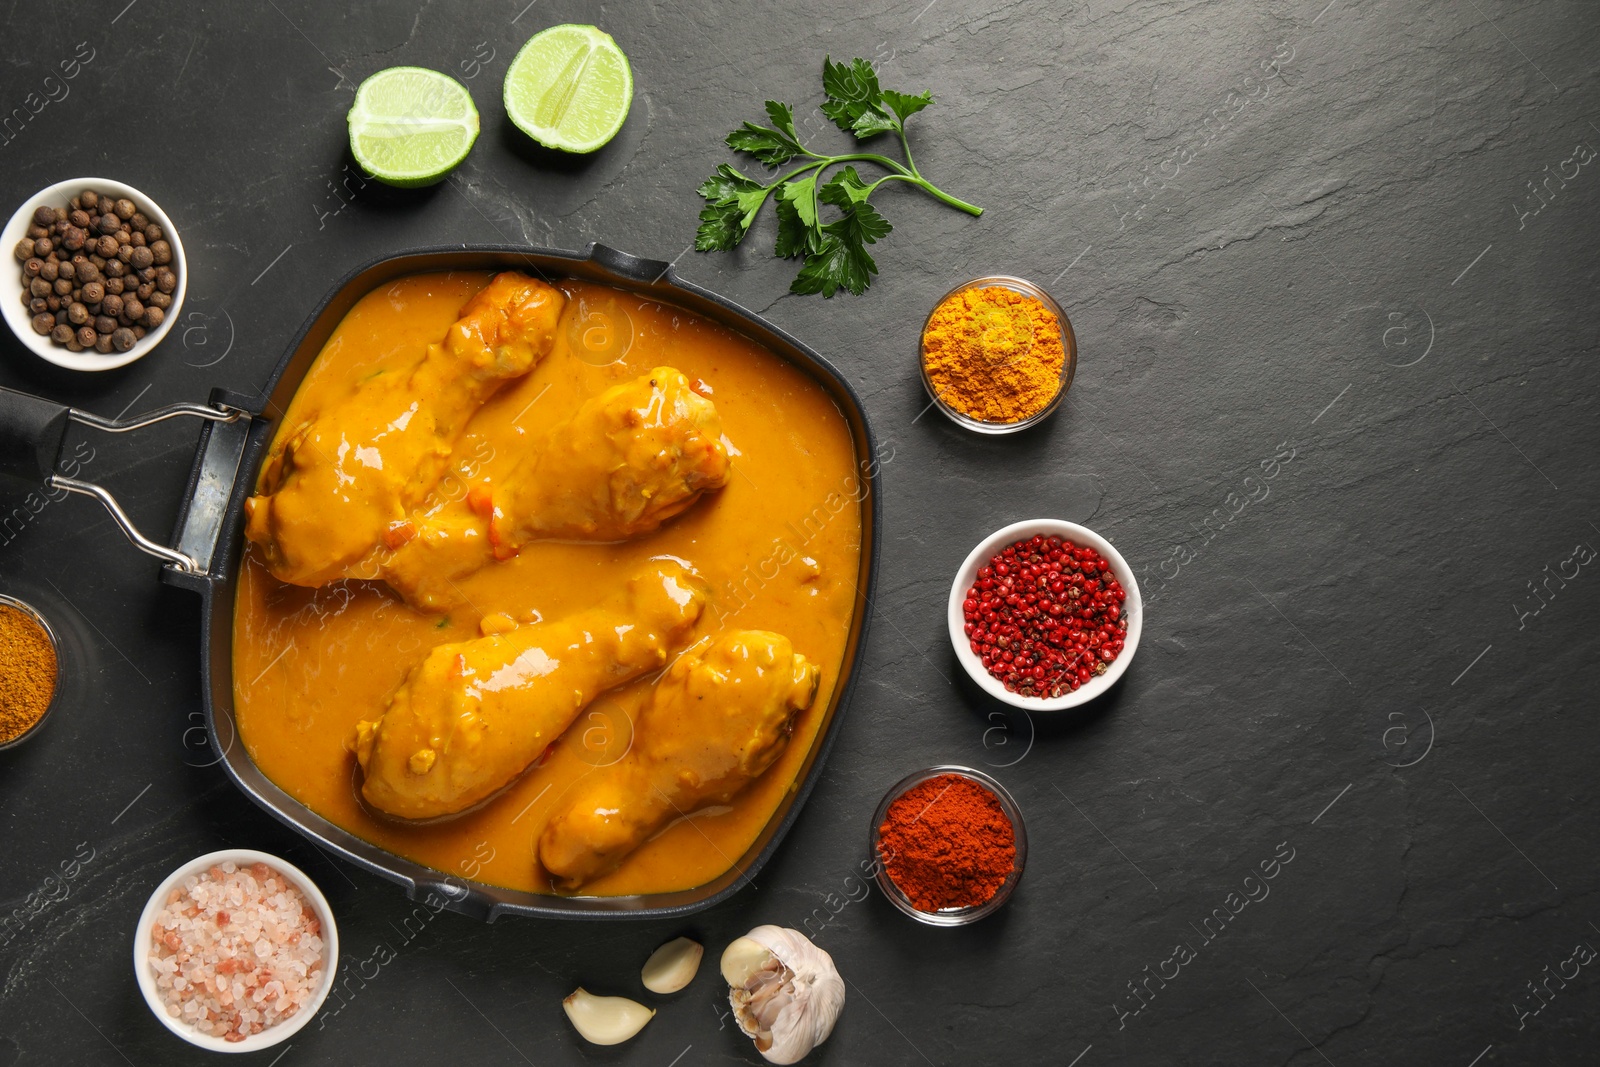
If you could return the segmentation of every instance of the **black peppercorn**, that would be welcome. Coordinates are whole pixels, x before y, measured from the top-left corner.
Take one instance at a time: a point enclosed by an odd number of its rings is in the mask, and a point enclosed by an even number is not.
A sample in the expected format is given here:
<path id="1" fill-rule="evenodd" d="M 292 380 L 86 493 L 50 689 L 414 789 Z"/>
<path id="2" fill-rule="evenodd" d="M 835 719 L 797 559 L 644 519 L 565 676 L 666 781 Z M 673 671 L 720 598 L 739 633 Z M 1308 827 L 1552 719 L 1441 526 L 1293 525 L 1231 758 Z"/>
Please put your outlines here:
<path id="1" fill-rule="evenodd" d="M 33 327 L 70 351 L 127 351 L 150 330 L 162 327 L 173 304 L 179 280 L 173 266 L 173 248 L 163 229 L 129 199 L 109 197 L 87 189 L 71 199 L 66 209 L 43 205 L 33 211 L 25 236 L 13 247 L 13 255 L 22 266 L 23 291 L 17 295 L 29 310 Z"/>

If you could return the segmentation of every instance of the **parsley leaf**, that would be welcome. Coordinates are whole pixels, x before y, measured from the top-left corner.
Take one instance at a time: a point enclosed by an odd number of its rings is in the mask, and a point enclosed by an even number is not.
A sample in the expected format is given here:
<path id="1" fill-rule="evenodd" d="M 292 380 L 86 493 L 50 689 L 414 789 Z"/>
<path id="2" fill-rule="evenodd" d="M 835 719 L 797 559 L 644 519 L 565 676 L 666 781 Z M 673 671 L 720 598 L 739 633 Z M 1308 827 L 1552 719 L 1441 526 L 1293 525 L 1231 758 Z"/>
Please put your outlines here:
<path id="1" fill-rule="evenodd" d="M 725 140 L 729 148 L 749 154 L 770 166 L 782 165 L 803 151 L 796 141 L 784 134 L 746 121 L 742 126 L 729 134 Z"/>
<path id="2" fill-rule="evenodd" d="M 851 64 L 834 63 L 826 56 L 823 69 L 823 83 L 828 99 L 821 107 L 823 114 L 832 119 L 843 131 L 852 132 L 857 120 L 870 109 L 882 95 L 875 71 L 867 61 L 858 58 Z"/>
<path id="3" fill-rule="evenodd" d="M 804 265 L 791 286 L 791 291 L 802 294 L 820 293 L 827 299 L 841 287 L 856 295 L 861 295 L 870 284 L 871 276 L 878 273 L 876 263 L 864 247 L 890 233 L 892 226 L 864 200 L 837 220 L 823 227 L 824 237 L 819 247 L 807 255 Z"/>
<path id="4" fill-rule="evenodd" d="M 697 192 L 709 202 L 700 214 L 701 225 L 697 230 L 695 247 L 702 251 L 732 249 L 741 241 L 771 190 L 723 163 Z"/>
<path id="5" fill-rule="evenodd" d="M 726 204 L 734 202 L 739 191 L 762 187 L 759 183 L 749 178 L 727 164 L 721 164 L 713 174 L 698 189 L 699 195 L 716 204 Z"/>
<path id="6" fill-rule="evenodd" d="M 904 94 L 891 90 L 883 90 L 881 94 L 883 102 L 887 104 L 902 124 L 912 115 L 927 107 L 932 101 L 931 92 L 924 92 L 915 96 Z"/>
<path id="7" fill-rule="evenodd" d="M 777 211 L 779 227 L 774 253 L 783 258 L 816 251 L 822 237 L 816 214 L 815 193 L 815 174 L 800 180 L 788 181 L 779 187 L 775 203 Z"/>
<path id="8" fill-rule="evenodd" d="M 892 225 L 868 203 L 863 201 L 847 212 L 837 221 L 824 227 L 825 232 L 837 236 L 851 244 L 874 243 L 892 232 Z"/>
<path id="9" fill-rule="evenodd" d="M 780 132 L 784 134 L 798 146 L 799 138 L 794 126 L 793 111 L 790 105 L 777 101 L 769 100 L 764 103 L 769 119 L 775 128 Z"/>
<path id="10" fill-rule="evenodd" d="M 873 188 L 862 180 L 853 166 L 847 166 L 824 185 L 818 194 L 821 201 L 846 210 L 857 204 L 865 203 Z"/>
<path id="11" fill-rule="evenodd" d="M 771 127 L 745 122 L 725 138 L 728 146 L 773 167 L 804 157 L 798 166 L 766 185 L 723 163 L 697 191 L 706 200 L 694 246 L 701 251 L 731 249 L 740 244 L 769 197 L 777 215 L 776 254 L 783 258 L 805 257 L 791 288 L 796 293 L 819 293 L 829 298 L 842 288 L 860 296 L 879 270 L 867 247 L 888 236 L 893 228 L 868 201 L 876 189 L 890 179 L 911 185 L 946 204 L 976 216 L 983 210 L 947 194 L 922 176 L 911 157 L 904 123 L 932 102 L 931 92 L 912 95 L 881 88 L 875 68 L 860 57 L 847 64 L 824 59 L 822 113 L 860 141 L 887 132 L 896 133 L 905 152 L 904 163 L 883 155 L 858 152 L 828 156 L 808 150 L 799 138 L 791 105 L 769 99 L 764 105 Z M 850 162 L 869 162 L 889 172 L 885 177 L 869 182 Z M 830 222 L 819 215 L 819 204 L 838 211 Z M 831 167 L 843 167 L 824 181 Z"/>

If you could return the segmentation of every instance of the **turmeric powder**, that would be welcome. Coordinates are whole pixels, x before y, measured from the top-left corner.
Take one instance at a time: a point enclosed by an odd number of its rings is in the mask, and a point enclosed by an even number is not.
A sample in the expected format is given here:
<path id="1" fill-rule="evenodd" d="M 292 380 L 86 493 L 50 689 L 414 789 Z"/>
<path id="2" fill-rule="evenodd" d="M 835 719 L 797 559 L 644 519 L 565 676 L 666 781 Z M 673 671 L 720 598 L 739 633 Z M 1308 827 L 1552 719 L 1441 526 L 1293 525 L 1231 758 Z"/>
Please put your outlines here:
<path id="1" fill-rule="evenodd" d="M 948 406 L 976 421 L 1012 424 L 1044 411 L 1059 392 L 1065 355 L 1061 325 L 1055 313 L 1037 298 L 1002 284 L 960 290 L 943 300 L 927 321 L 922 340 L 924 369 L 936 396 Z"/>
<path id="2" fill-rule="evenodd" d="M 0 603 L 0 745 L 15 740 L 34 726 L 48 710 L 56 686 L 57 674 L 56 652 L 49 636 L 36 620 L 23 611 L 8 604 Z"/>

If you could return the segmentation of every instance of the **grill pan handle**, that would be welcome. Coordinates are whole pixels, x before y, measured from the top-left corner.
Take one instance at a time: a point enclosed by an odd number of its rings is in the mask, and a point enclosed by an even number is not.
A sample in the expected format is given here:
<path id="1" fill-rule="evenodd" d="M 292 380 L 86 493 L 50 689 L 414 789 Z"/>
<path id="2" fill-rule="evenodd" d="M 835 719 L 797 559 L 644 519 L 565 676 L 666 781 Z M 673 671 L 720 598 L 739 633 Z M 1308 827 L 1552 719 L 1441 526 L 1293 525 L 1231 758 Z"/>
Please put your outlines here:
<path id="1" fill-rule="evenodd" d="M 102 504 L 131 543 L 183 573 L 197 575 L 205 573 L 205 568 L 192 554 L 174 549 L 146 537 L 135 525 L 111 493 L 99 485 L 58 473 L 60 454 L 69 422 L 121 434 L 176 417 L 193 416 L 215 423 L 230 423 L 249 418 L 249 412 L 223 404 L 207 405 L 180 402 L 127 420 L 111 420 L 19 391 L 0 387 L 0 475 L 43 487 L 93 497 Z"/>

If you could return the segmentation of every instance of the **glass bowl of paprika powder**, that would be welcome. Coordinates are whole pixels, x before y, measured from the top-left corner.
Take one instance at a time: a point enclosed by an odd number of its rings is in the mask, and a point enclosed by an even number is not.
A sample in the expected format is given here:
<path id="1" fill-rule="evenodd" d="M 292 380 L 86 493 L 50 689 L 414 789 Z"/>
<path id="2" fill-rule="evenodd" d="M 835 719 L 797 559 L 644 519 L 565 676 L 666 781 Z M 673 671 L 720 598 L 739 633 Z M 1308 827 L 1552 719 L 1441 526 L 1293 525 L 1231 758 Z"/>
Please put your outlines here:
<path id="1" fill-rule="evenodd" d="M 1027 842 L 1021 810 L 999 781 L 976 769 L 957 765 L 941 765 L 912 773 L 890 788 L 876 810 L 869 833 L 869 847 L 877 884 L 891 904 L 917 921 L 934 926 L 957 926 L 975 922 L 995 912 L 1007 902 L 1020 880 L 1026 860 Z"/>
<path id="2" fill-rule="evenodd" d="M 0 594 L 0 751 L 19 746 L 37 734 L 56 703 L 55 697 L 60 687 L 60 644 L 54 631 L 43 615 L 30 605 L 12 596 Z"/>
<path id="3" fill-rule="evenodd" d="M 1019 432 L 1049 418 L 1067 394 L 1075 374 L 1077 347 L 1071 324 L 1060 305 L 1038 285 L 1017 277 L 997 275 L 974 279 L 956 287 L 939 299 L 925 321 L 920 340 L 920 374 L 932 404 L 959 426 L 983 434 L 998 435 Z"/>

